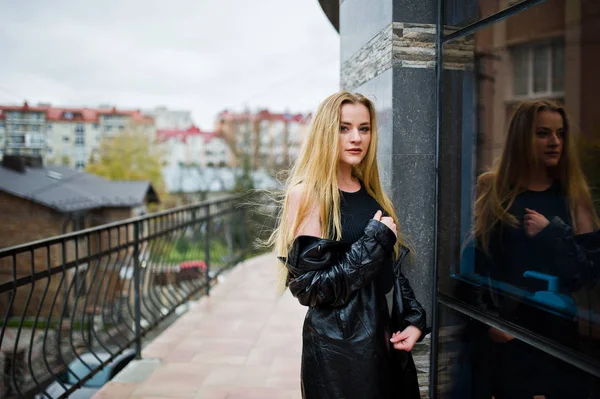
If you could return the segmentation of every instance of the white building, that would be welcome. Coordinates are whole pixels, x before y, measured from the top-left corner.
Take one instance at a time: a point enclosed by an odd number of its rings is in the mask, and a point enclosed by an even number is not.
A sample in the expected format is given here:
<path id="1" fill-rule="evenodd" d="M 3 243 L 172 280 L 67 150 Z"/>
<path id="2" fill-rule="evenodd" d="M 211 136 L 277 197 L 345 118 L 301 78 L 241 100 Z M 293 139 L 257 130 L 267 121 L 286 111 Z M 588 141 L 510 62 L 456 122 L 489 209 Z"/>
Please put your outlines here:
<path id="1" fill-rule="evenodd" d="M 162 147 L 167 157 L 166 162 L 167 166 L 174 166 L 182 164 L 195 165 L 201 167 L 226 167 L 231 165 L 231 153 L 225 141 L 213 132 L 204 132 L 195 126 L 192 126 L 184 130 L 173 129 L 165 130 L 157 130 L 157 141 Z"/>
<path id="2" fill-rule="evenodd" d="M 154 118 L 156 129 L 163 130 L 171 129 L 178 130 L 184 130 L 193 125 L 193 123 L 190 111 L 174 110 L 170 110 L 165 107 L 156 107 L 155 109 L 143 111 L 143 114 Z"/>

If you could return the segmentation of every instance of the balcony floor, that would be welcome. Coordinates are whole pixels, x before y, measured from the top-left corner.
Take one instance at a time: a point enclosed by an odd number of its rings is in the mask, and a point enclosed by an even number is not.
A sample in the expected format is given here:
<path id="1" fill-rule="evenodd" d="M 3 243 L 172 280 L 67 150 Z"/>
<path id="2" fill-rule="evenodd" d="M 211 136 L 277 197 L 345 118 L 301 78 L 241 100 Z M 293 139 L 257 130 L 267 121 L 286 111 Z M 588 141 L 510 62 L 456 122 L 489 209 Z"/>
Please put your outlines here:
<path id="1" fill-rule="evenodd" d="M 204 297 L 170 327 L 144 348 L 141 360 L 132 362 L 117 377 L 98 392 L 92 399 L 124 398 L 147 399 L 201 398 L 208 399 L 260 398 L 300 398 L 300 373 L 301 331 L 306 308 L 301 306 L 288 292 L 281 297 L 276 297 L 274 285 L 276 259 L 271 253 L 248 260 L 225 275 L 225 280 L 213 288 L 210 297 Z"/>

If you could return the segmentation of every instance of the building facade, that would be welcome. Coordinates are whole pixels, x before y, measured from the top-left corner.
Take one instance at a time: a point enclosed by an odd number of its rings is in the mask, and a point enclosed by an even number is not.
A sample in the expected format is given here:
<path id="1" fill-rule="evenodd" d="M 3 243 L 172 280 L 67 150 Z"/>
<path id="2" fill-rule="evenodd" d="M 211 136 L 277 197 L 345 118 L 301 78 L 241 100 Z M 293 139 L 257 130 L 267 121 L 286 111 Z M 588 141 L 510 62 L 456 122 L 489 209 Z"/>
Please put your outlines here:
<path id="1" fill-rule="evenodd" d="M 46 109 L 43 107 L 31 107 L 27 102 L 22 106 L 6 106 L 0 107 L 0 147 L 4 153 L 15 155 L 42 156 L 46 156 L 46 147 L 45 143 L 46 135 Z"/>
<path id="2" fill-rule="evenodd" d="M 232 162 L 230 149 L 222 138 L 218 137 L 215 132 L 206 132 L 201 130 L 193 125 L 185 129 L 158 129 L 156 141 L 166 155 L 165 164 L 166 167 L 171 167 L 179 165 L 188 165 L 194 167 L 230 167 Z"/>
<path id="3" fill-rule="evenodd" d="M 125 130 L 131 130 L 138 131 L 154 139 L 156 130 L 153 117 L 142 114 L 139 110 L 122 110 L 115 108 L 102 108 L 98 109 L 84 108 L 70 108 L 54 107 L 47 105 L 33 107 L 25 103 L 21 106 L 0 106 L 0 151 L 8 155 L 41 156 L 44 161 L 51 164 L 68 166 L 79 170 L 84 169 L 90 159 L 99 150 L 101 138 L 109 138 Z"/>
<path id="4" fill-rule="evenodd" d="M 232 166 L 236 167 L 248 162 L 250 168 L 255 170 L 264 169 L 274 174 L 279 170 L 287 168 L 298 153 L 301 143 L 306 131 L 310 115 L 285 113 L 274 113 L 267 110 L 263 110 L 253 113 L 249 111 L 238 113 L 225 110 L 219 114 L 216 129 L 218 136 L 224 138 L 232 154 Z"/>
<path id="5" fill-rule="evenodd" d="M 416 248 L 415 262 L 405 267 L 418 298 L 428 308 L 428 322 L 431 327 L 429 368 L 418 364 L 419 371 L 428 374 L 421 393 L 432 398 L 584 398 L 600 396 L 600 287 L 596 282 L 600 274 L 598 228 L 593 222 L 593 233 L 578 233 L 573 209 L 568 206 L 567 182 L 558 178 L 550 187 L 538 192 L 525 188 L 518 192 L 542 214 L 563 214 L 561 220 L 575 229 L 573 235 L 549 238 L 544 232 L 528 236 L 520 221 L 507 238 L 502 231 L 490 245 L 501 248 L 511 239 L 523 249 L 518 255 L 500 251 L 482 252 L 481 242 L 473 239 L 475 200 L 485 186 L 477 184 L 481 175 L 495 167 L 500 158 L 510 159 L 513 149 L 507 141 L 510 121 L 517 108 L 532 100 L 548 100 L 564 106 L 569 126 L 559 117 L 562 128 L 549 128 L 541 113 L 536 114 L 534 132 L 513 130 L 513 134 L 530 134 L 535 143 L 545 132 L 571 148 L 566 156 L 578 158 L 598 213 L 600 201 L 600 117 L 594 99 L 600 88 L 597 59 L 600 55 L 600 1 L 589 0 L 319 0 L 324 11 L 341 35 L 341 87 L 373 98 L 377 109 L 379 140 L 379 160 L 385 187 L 395 203 L 401 227 Z M 539 198 L 558 198 L 557 209 L 550 211 Z M 594 209 L 588 209 L 585 220 L 594 221 Z M 566 243 L 577 253 L 564 250 Z"/>

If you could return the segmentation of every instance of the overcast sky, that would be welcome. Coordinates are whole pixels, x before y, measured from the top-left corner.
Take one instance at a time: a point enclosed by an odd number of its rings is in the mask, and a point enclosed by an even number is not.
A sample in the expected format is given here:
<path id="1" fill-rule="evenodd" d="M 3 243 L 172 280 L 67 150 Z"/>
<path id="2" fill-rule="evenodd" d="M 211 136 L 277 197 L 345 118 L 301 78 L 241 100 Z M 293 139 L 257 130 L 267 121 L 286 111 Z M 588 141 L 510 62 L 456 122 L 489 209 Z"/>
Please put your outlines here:
<path id="1" fill-rule="evenodd" d="M 26 99 L 32 104 L 47 102 L 57 105 L 84 105 L 92 107 L 105 103 L 125 108 L 142 109 L 163 105 L 173 109 L 190 110 L 196 123 L 203 129 L 213 129 L 216 114 L 225 108 L 241 111 L 246 105 L 251 108 L 266 107 L 274 111 L 307 112 L 315 109 L 319 101 L 339 88 L 339 37 L 322 11 L 317 0 L 123 0 L 84 1 L 78 0 L 38 0 L 20 1 L 0 0 L 0 103 L 19 103 Z"/>

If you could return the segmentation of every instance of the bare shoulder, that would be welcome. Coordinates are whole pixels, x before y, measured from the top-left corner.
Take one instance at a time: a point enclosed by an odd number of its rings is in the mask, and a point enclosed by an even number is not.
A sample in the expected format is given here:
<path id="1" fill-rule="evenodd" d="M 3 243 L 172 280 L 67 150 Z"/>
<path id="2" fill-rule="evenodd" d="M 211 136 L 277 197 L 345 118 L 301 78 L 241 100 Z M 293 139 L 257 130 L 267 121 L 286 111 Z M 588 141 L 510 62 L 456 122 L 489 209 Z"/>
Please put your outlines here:
<path id="1" fill-rule="evenodd" d="M 318 203 L 313 195 L 311 195 L 307 186 L 301 183 L 290 188 L 288 193 L 287 214 L 287 219 L 291 227 L 294 223 L 293 222 L 297 217 L 301 217 L 296 229 L 296 236 L 301 234 L 308 235 L 320 236 L 320 227 L 318 207 Z"/>
<path id="2" fill-rule="evenodd" d="M 303 183 L 301 183 L 294 186 L 289 189 L 289 193 L 288 195 L 290 200 L 299 201 L 307 190 L 307 186 Z"/>

